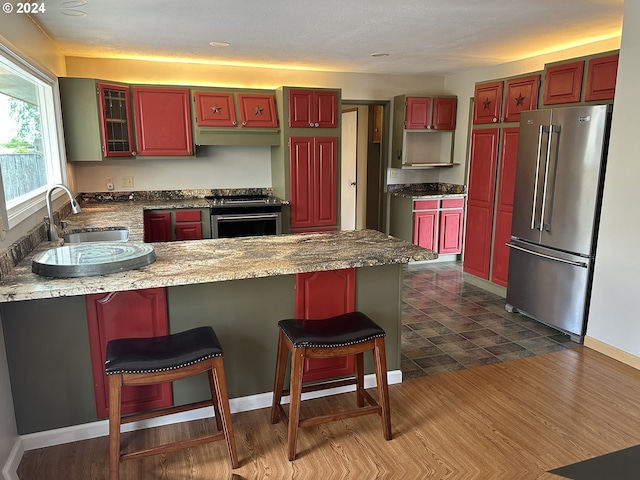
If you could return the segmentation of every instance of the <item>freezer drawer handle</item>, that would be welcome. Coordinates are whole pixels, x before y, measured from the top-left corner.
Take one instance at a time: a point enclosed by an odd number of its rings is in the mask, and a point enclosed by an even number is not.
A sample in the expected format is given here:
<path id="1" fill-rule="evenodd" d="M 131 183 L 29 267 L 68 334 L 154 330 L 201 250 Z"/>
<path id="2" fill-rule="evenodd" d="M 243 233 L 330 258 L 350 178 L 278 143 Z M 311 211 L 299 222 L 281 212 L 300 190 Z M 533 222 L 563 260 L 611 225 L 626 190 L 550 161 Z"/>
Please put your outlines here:
<path id="1" fill-rule="evenodd" d="M 511 243 L 506 243 L 507 247 L 511 248 L 543 258 L 555 261 L 568 264 L 574 266 L 585 268 L 587 268 L 587 264 L 583 262 L 578 262 L 562 259 L 548 255 L 532 251 L 518 246 Z"/>

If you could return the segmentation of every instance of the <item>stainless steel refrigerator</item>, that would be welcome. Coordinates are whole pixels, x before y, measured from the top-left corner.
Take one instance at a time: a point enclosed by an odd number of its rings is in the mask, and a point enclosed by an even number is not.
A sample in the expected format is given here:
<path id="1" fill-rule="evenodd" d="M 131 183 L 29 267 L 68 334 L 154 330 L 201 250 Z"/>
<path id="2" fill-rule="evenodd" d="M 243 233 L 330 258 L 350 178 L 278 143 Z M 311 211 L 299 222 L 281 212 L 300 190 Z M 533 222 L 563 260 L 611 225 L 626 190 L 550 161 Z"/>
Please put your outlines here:
<path id="1" fill-rule="evenodd" d="M 528 111 L 521 114 L 512 223 L 507 290 L 507 310 L 517 311 L 566 333 L 575 341 L 582 342 L 586 331 L 607 152 L 611 114 L 611 105 L 597 105 Z"/>

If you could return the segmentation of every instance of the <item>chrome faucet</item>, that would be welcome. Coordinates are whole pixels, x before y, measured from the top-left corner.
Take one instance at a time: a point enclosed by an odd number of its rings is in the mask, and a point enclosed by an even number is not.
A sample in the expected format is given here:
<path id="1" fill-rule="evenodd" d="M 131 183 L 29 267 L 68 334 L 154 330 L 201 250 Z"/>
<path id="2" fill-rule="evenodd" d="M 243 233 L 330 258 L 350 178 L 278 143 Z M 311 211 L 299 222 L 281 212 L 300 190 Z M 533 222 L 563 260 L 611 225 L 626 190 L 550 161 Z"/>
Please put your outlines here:
<path id="1" fill-rule="evenodd" d="M 70 189 L 66 186 L 62 184 L 57 184 L 52 186 L 47 190 L 46 197 L 47 212 L 49 220 L 49 229 L 48 233 L 50 241 L 58 240 L 59 238 L 56 225 L 54 223 L 52 207 L 52 194 L 54 190 L 59 188 L 65 191 L 69 197 L 72 211 L 75 215 L 81 212 L 81 208 L 75 199 Z"/>

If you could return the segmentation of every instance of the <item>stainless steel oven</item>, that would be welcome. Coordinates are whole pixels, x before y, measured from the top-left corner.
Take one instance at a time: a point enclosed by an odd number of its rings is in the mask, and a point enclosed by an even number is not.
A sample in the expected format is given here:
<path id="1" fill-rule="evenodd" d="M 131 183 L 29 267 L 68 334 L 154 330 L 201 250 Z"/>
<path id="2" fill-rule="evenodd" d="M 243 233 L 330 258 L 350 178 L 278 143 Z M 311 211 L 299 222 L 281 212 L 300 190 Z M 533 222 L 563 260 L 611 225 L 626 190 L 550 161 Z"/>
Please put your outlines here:
<path id="1" fill-rule="evenodd" d="M 282 235 L 282 205 L 279 200 L 272 197 L 262 196 L 235 196 L 231 197 L 211 197 L 211 222 L 212 238 L 224 238 L 248 236 L 273 235 Z"/>

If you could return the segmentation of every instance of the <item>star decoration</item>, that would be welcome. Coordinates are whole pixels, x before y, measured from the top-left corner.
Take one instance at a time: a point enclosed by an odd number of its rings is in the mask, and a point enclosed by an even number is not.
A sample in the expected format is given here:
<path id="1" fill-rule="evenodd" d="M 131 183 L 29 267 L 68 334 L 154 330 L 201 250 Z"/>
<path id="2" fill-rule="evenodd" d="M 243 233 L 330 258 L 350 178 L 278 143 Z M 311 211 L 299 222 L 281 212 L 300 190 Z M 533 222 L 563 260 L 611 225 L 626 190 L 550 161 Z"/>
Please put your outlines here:
<path id="1" fill-rule="evenodd" d="M 215 114 L 220 114 L 222 109 L 222 107 L 215 105 L 211 107 L 210 107 L 214 115 Z"/>
<path id="2" fill-rule="evenodd" d="M 523 102 L 526 97 L 523 97 L 521 93 L 519 93 L 518 97 L 515 97 L 516 102 L 516 106 L 524 106 L 524 104 Z"/>
<path id="3" fill-rule="evenodd" d="M 489 110 L 489 109 L 491 102 L 488 97 L 487 97 L 483 103 L 483 109 L 485 110 Z"/>
<path id="4" fill-rule="evenodd" d="M 259 106 L 255 106 L 257 107 L 254 107 L 254 113 L 256 116 L 264 114 L 263 113 L 263 108 Z"/>

